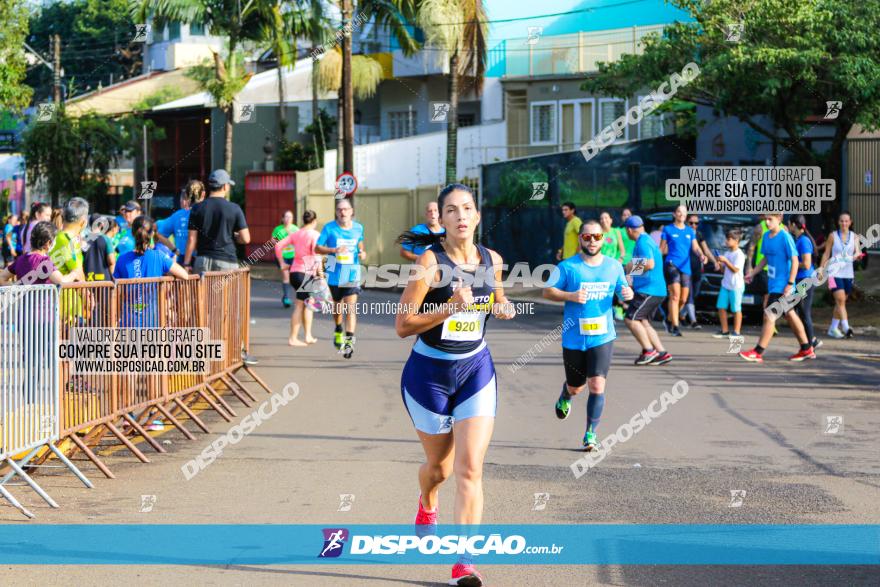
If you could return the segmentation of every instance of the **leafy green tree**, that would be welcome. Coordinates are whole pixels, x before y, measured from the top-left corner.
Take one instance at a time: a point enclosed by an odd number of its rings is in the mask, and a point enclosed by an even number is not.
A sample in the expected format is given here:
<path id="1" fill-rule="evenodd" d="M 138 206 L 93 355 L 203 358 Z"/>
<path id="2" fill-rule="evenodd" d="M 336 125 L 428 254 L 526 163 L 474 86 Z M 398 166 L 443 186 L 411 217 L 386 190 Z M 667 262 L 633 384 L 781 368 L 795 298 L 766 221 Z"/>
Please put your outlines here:
<path id="1" fill-rule="evenodd" d="M 278 138 L 279 148 L 286 139 L 287 123 L 284 87 L 284 69 L 294 66 L 297 56 L 297 39 L 302 38 L 311 38 L 320 37 L 328 26 L 327 20 L 323 13 L 323 4 L 316 0 L 263 0 L 260 4 L 263 18 L 261 33 L 262 40 L 276 57 L 279 99 L 278 110 L 279 133 Z"/>
<path id="2" fill-rule="evenodd" d="M 24 0 L 0 0 L 0 20 L 3 24 L 3 29 L 0 35 L 0 110 L 7 109 L 19 111 L 26 107 L 30 102 L 32 91 L 28 86 L 23 83 L 27 65 L 22 47 L 28 31 L 28 11 Z"/>
<path id="3" fill-rule="evenodd" d="M 33 186 L 43 177 L 54 207 L 58 205 L 62 195 L 67 197 L 77 195 L 92 200 L 106 193 L 109 170 L 116 165 L 121 154 L 125 151 L 126 141 L 119 124 L 108 118 L 90 113 L 75 118 L 67 115 L 62 105 L 55 113 L 52 121 L 34 122 L 23 132 L 21 148 L 29 181 Z"/>
<path id="4" fill-rule="evenodd" d="M 306 126 L 304 130 L 311 137 L 310 144 L 303 145 L 297 142 L 284 141 L 279 150 L 277 159 L 279 170 L 286 170 L 305 171 L 323 167 L 323 160 L 324 150 L 322 146 L 327 143 L 336 126 L 336 120 L 321 108 L 319 112 L 320 119 Z"/>
<path id="5" fill-rule="evenodd" d="M 721 116 L 735 116 L 760 134 L 779 145 L 781 153 L 790 152 L 798 164 L 824 166 L 824 175 L 837 181 L 838 196 L 841 187 L 843 146 L 847 135 L 856 123 L 871 131 L 880 126 L 880 28 L 880 1 L 853 2 L 849 0 L 750 0 L 746 5 L 740 0 L 671 0 L 672 4 L 688 11 L 695 21 L 666 26 L 662 36 L 648 37 L 643 55 L 624 55 L 618 62 L 601 66 L 597 77 L 582 84 L 585 90 L 619 96 L 631 95 L 645 86 L 654 87 L 692 60 L 700 66 L 700 76 L 678 89 L 677 98 L 710 107 Z M 814 152 L 803 136 L 826 114 L 826 101 L 843 102 L 838 118 L 823 122 L 834 129 L 826 154 Z M 730 23 L 744 24 L 740 42 L 727 41 Z M 837 207 L 833 202 L 826 213 Z"/>
<path id="6" fill-rule="evenodd" d="M 61 61 L 65 82 L 74 81 L 73 94 L 96 88 L 100 84 L 108 85 L 111 79 L 115 82 L 141 74 L 143 43 L 132 43 L 135 33 L 134 22 L 128 11 L 128 0 L 84 0 L 56 1 L 35 6 L 30 16 L 30 32 L 27 42 L 47 60 L 51 62 L 50 38 L 56 33 L 60 35 L 62 44 Z M 34 88 L 38 100 L 42 101 L 52 96 L 53 73 L 43 65 L 29 69 L 27 83 Z"/>

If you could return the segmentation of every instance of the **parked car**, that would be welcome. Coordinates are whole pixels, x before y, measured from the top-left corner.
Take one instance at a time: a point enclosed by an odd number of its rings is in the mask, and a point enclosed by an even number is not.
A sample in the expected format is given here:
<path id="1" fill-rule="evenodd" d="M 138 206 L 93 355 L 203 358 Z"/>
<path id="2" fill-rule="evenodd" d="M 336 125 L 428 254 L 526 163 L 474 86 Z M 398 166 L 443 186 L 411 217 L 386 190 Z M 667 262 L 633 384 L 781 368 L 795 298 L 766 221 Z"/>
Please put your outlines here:
<path id="1" fill-rule="evenodd" d="M 705 239 L 710 250 L 717 256 L 726 250 L 726 230 L 737 228 L 742 232 L 740 247 L 746 254 L 753 230 L 759 221 L 758 216 L 744 215 L 701 215 L 698 230 Z M 716 270 L 710 261 L 703 268 L 702 282 L 700 294 L 695 301 L 697 313 L 717 315 L 716 305 L 724 270 Z M 763 305 L 762 295 L 756 293 L 753 284 L 746 284 L 742 302 L 744 318 L 755 318 L 760 321 Z M 651 213 L 643 216 L 647 231 L 651 232 L 662 226 L 672 223 L 672 211 Z"/>

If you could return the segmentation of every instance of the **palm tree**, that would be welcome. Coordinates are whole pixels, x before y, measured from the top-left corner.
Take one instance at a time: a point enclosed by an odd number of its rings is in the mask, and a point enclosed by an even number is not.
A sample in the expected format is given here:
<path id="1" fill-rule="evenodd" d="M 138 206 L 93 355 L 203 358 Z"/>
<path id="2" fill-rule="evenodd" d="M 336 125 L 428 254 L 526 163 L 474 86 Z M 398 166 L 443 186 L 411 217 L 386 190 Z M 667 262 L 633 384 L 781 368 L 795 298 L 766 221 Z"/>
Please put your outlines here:
<path id="1" fill-rule="evenodd" d="M 383 76 L 383 68 L 379 62 L 366 56 L 357 55 L 352 57 L 351 70 L 351 87 L 353 96 L 360 100 L 369 98 L 374 95 Z M 343 82 L 343 60 L 341 51 L 333 50 L 324 54 L 316 69 L 317 73 L 316 88 L 322 92 L 337 92 L 339 97 L 337 102 L 338 106 L 339 116 L 342 116 L 343 104 L 343 99 L 341 90 Z M 342 155 L 344 151 L 343 133 L 339 132 L 337 125 L 337 131 L 339 146 L 337 153 L 337 172 L 346 171 L 352 171 L 351 167 L 346 167 Z"/>
<path id="2" fill-rule="evenodd" d="M 246 76 L 238 71 L 241 62 L 236 51 L 244 40 L 259 40 L 261 19 L 265 13 L 263 3 L 267 0 L 130 0 L 130 10 L 136 22 L 145 22 L 158 19 L 168 21 L 203 24 L 211 34 L 226 37 L 228 53 L 225 63 L 215 52 L 214 60 L 215 70 L 214 80 L 207 80 L 200 76 L 204 84 L 211 82 L 211 89 L 206 88 L 215 98 L 219 97 L 225 101 L 223 106 L 218 100 L 217 105 L 226 115 L 224 166 L 228 173 L 232 173 L 232 148 L 234 101 L 235 93 L 245 86 L 240 81 L 247 81 Z M 238 90 L 231 94 L 231 99 L 225 100 L 240 83 Z"/>
<path id="3" fill-rule="evenodd" d="M 405 55 L 413 55 L 419 48 L 419 44 L 412 35 L 411 24 L 415 22 L 420 0 L 362 0 L 358 3 L 351 0 L 338 0 L 343 19 L 343 27 L 352 21 L 352 14 L 356 12 L 366 20 L 374 19 L 374 25 L 381 30 L 386 29 L 394 36 Z M 352 56 L 351 39 L 349 35 L 342 38 L 341 84 L 342 116 L 341 124 L 343 141 L 342 158 L 344 171 L 353 171 L 353 145 L 354 123 L 353 91 L 354 63 Z"/>
<path id="4" fill-rule="evenodd" d="M 310 39 L 322 38 L 327 27 L 327 20 L 323 12 L 323 4 L 318 0 L 263 0 L 260 7 L 263 12 L 262 36 L 276 57 L 277 63 L 279 102 L 278 110 L 279 128 L 278 145 L 286 140 L 287 121 L 284 88 L 284 69 L 295 65 L 297 56 L 297 39 L 305 37 Z"/>
<path id="5" fill-rule="evenodd" d="M 488 27 L 483 0 L 423 0 L 418 11 L 418 23 L 425 32 L 426 42 L 446 50 L 449 55 L 448 97 L 450 105 L 447 120 L 447 140 L 446 183 L 457 181 L 457 113 L 459 97 L 471 86 L 477 95 L 481 94 L 486 67 Z M 470 80 L 469 84 L 459 85 L 460 77 Z"/>

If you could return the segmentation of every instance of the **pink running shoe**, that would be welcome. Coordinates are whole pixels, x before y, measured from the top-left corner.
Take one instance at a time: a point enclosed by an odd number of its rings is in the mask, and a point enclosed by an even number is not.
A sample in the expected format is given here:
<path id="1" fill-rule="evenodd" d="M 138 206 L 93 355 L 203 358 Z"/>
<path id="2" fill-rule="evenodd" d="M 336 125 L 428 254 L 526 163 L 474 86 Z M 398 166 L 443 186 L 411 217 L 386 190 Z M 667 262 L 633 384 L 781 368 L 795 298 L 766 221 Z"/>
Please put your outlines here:
<path id="1" fill-rule="evenodd" d="M 482 577 L 476 570 L 474 565 L 469 563 L 456 563 L 452 569 L 451 578 L 447 585 L 463 587 L 481 587 L 483 583 Z"/>
<path id="2" fill-rule="evenodd" d="M 436 508 L 432 511 L 425 510 L 422 504 L 420 494 L 418 502 L 418 510 L 415 518 L 416 534 L 420 537 L 431 535 L 435 533 L 437 524 L 439 508 Z"/>

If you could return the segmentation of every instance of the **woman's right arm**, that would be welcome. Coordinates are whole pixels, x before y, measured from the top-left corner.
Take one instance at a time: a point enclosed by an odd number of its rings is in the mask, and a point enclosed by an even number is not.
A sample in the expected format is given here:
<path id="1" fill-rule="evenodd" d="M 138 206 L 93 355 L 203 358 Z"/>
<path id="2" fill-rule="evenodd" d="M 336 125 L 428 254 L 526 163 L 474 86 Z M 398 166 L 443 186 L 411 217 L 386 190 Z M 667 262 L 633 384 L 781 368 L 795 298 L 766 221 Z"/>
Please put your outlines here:
<path id="1" fill-rule="evenodd" d="M 403 338 L 424 332 L 443 322 L 447 318 L 455 313 L 455 309 L 459 303 L 468 302 L 466 298 L 470 293 L 470 288 L 460 288 L 456 290 L 448 305 L 441 307 L 439 311 L 428 313 L 417 313 L 424 299 L 430 288 L 429 284 L 436 278 L 436 258 L 432 251 L 427 250 L 416 262 L 420 269 L 419 274 L 409 280 L 399 302 L 400 306 L 396 315 L 395 325 L 398 336 Z"/>
<path id="2" fill-rule="evenodd" d="M 833 233 L 830 233 L 823 244 L 824 244 L 824 249 L 820 265 L 823 266 L 826 264 L 830 256 L 833 247 L 832 244 Z"/>

